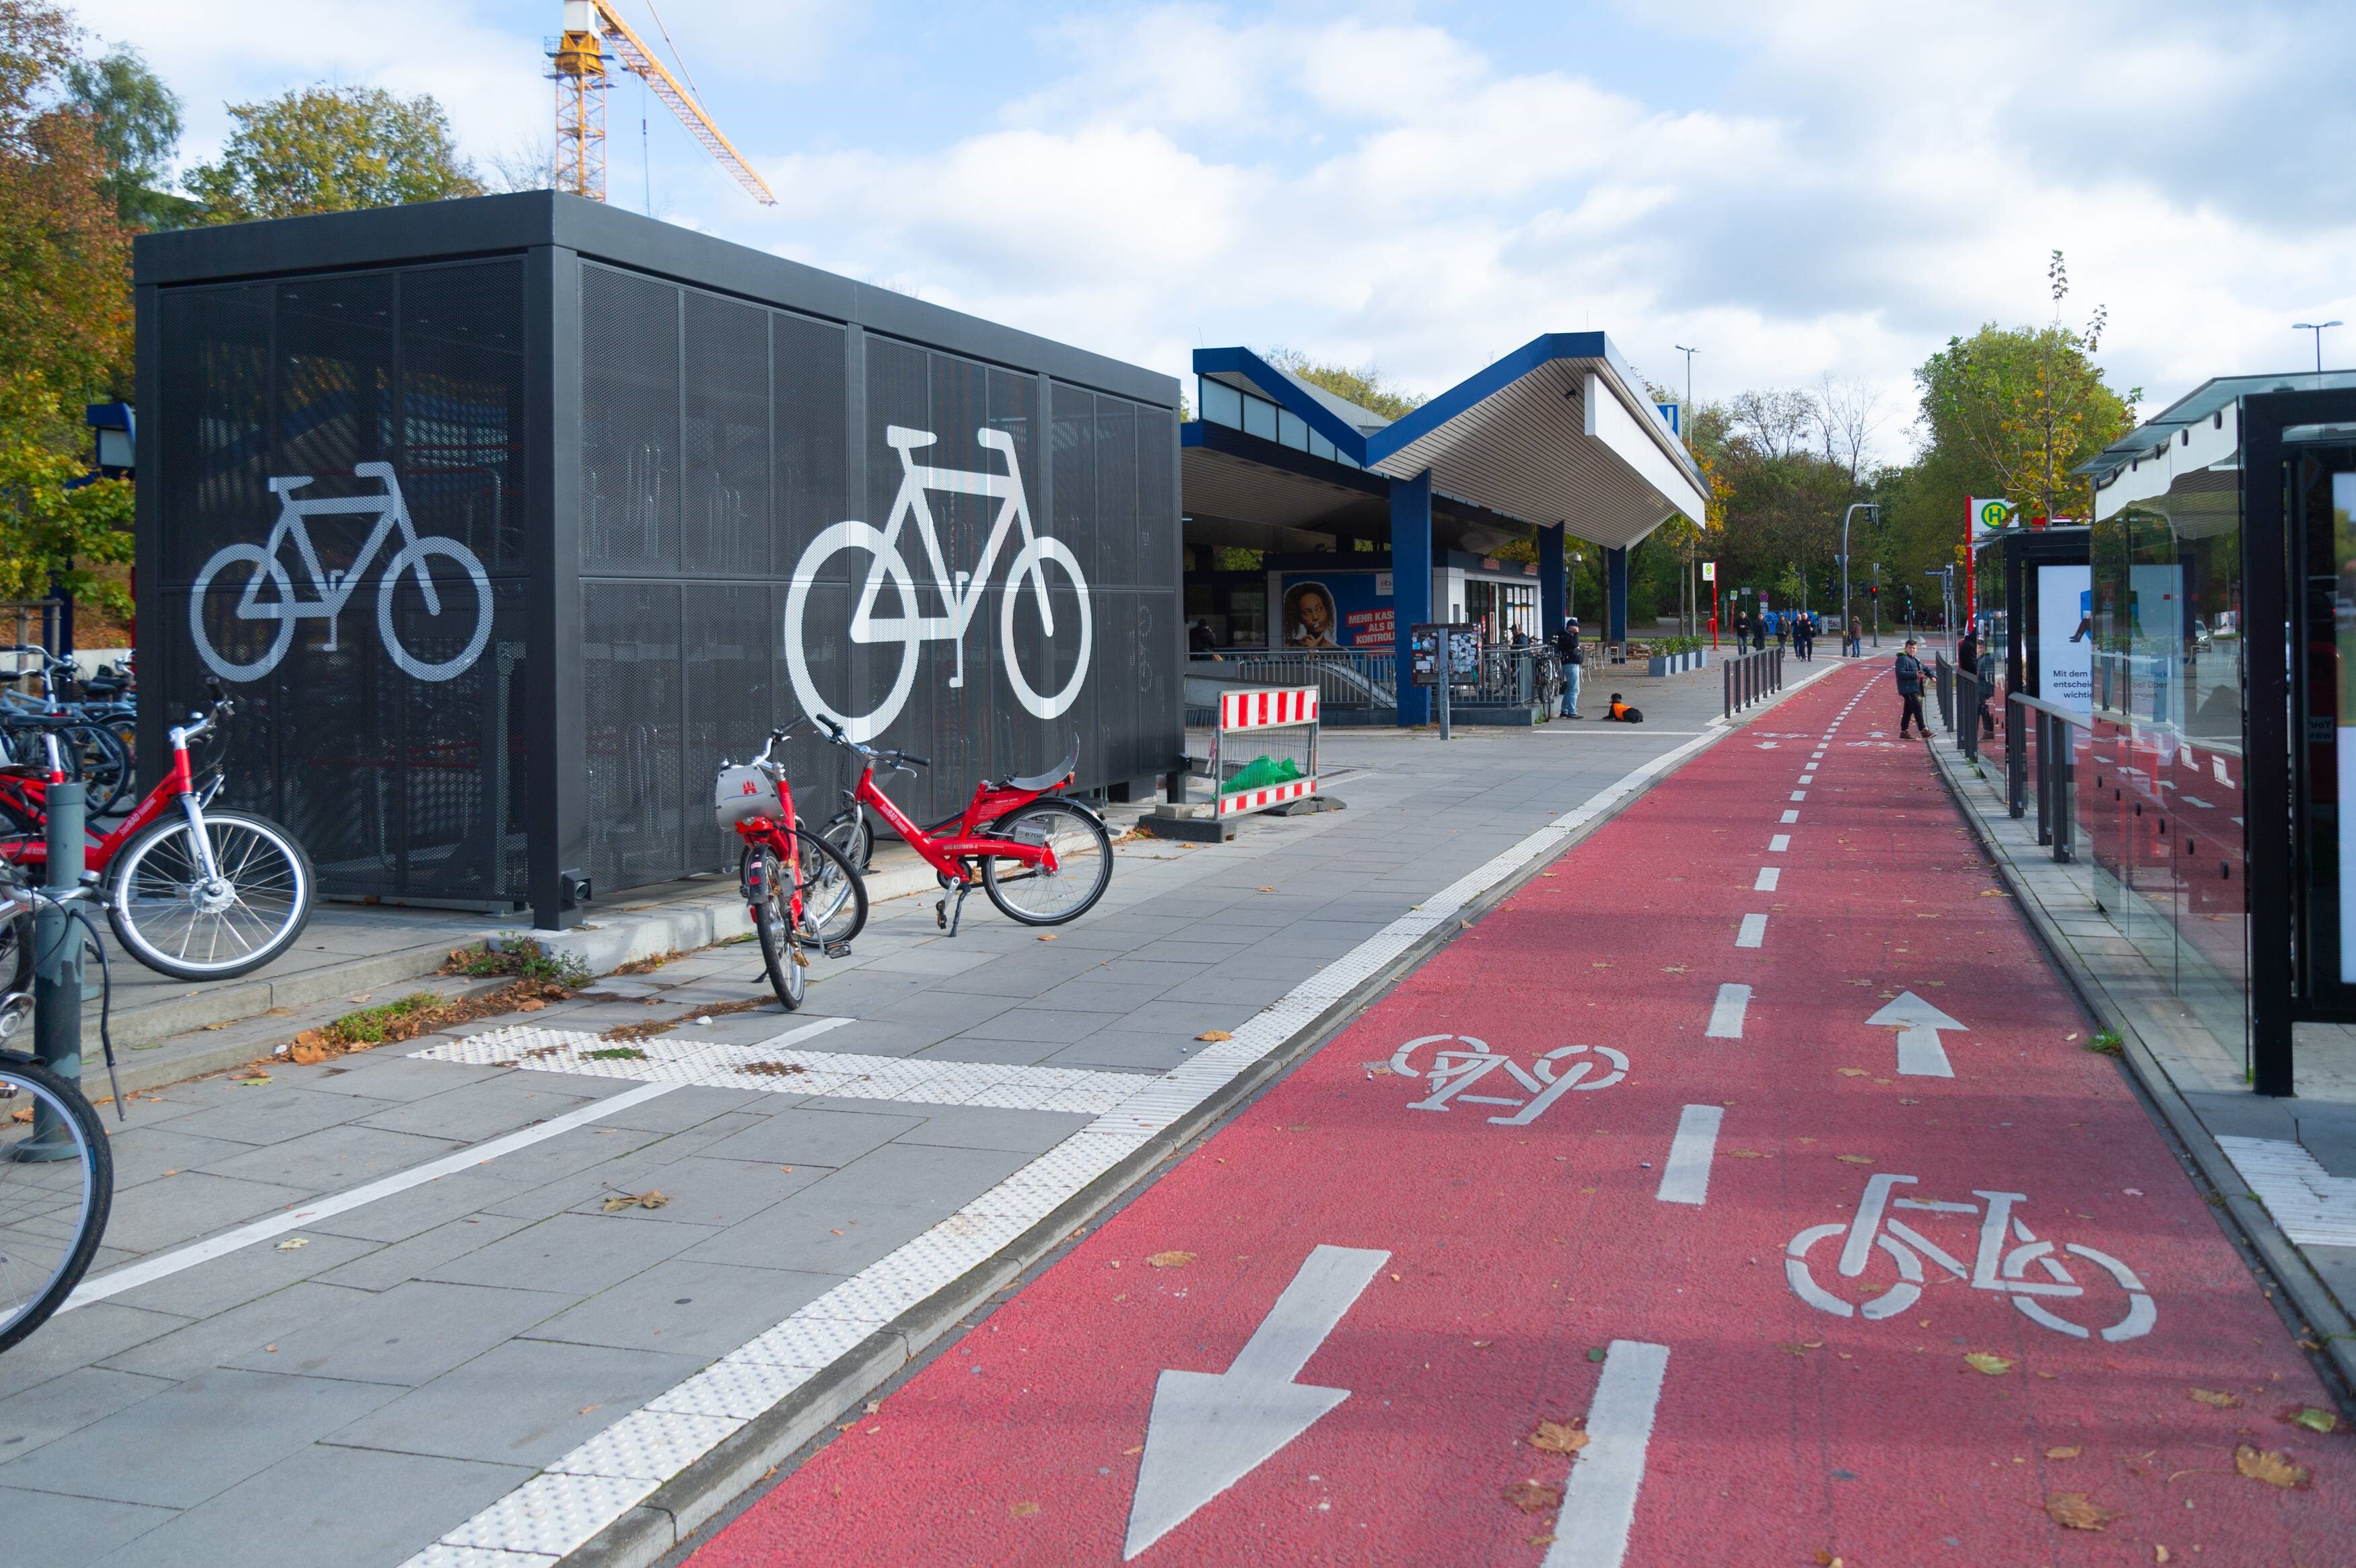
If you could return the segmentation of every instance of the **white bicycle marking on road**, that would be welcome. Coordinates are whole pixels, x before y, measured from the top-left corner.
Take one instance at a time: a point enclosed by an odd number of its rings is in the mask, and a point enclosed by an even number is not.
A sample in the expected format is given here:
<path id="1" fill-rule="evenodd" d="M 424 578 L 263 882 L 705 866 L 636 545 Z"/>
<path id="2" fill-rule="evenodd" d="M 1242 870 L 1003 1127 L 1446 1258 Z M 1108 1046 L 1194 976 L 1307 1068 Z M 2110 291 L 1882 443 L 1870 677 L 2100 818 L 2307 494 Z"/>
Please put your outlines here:
<path id="1" fill-rule="evenodd" d="M 1621 1082 L 1627 1075 L 1628 1057 L 1611 1047 L 1565 1046 L 1540 1055 L 1528 1069 L 1474 1037 L 1441 1034 L 1413 1039 L 1396 1050 L 1389 1062 L 1392 1072 L 1407 1079 L 1429 1076 L 1431 1093 L 1408 1106 L 1408 1110 L 1447 1112 L 1453 1101 L 1513 1109 L 1515 1115 L 1489 1116 L 1490 1124 L 1506 1126 L 1529 1126 L 1568 1092 L 1602 1090 Z M 1464 1092 L 1500 1070 L 1525 1092 L 1526 1099 Z M 1419 1074 L 1411 1063 L 1414 1052 L 1426 1046 L 1438 1047 L 1427 1073 Z M 1591 1051 L 1610 1066 L 1602 1077 L 1590 1078 L 1598 1062 L 1593 1059 L 1570 1061 Z"/>
<path id="2" fill-rule="evenodd" d="M 312 475 L 269 477 L 265 485 L 280 498 L 280 513 L 264 543 L 227 545 L 209 558 L 191 587 L 188 610 L 193 645 L 205 665 L 223 679 L 242 683 L 259 679 L 278 667 L 292 645 L 297 620 L 324 619 L 329 624 L 326 651 L 337 653 L 340 614 L 389 536 L 397 532 L 403 542 L 386 568 L 378 593 L 380 635 L 396 666 L 414 678 L 434 683 L 452 679 L 475 664 L 487 642 L 493 626 L 492 590 L 479 558 L 456 539 L 417 533 L 391 464 L 368 461 L 355 465 L 353 475 L 382 483 L 383 494 L 296 500 L 294 492 L 315 483 Z M 427 615 L 442 615 L 442 592 L 434 583 L 426 563 L 435 556 L 447 558 L 464 573 L 475 591 L 477 619 L 468 639 L 456 656 L 434 664 L 418 658 L 402 644 L 395 628 L 393 606 L 403 573 L 413 572 Z M 205 615 L 210 585 L 221 571 L 241 561 L 252 567 L 231 611 L 236 621 L 278 624 L 266 650 L 250 662 L 235 663 L 214 646 Z M 324 567 L 305 519 L 311 517 L 375 515 L 377 522 L 346 570 Z M 291 539 L 315 598 L 301 602 L 277 552 Z M 259 596 L 265 580 L 275 596 L 266 603 Z"/>
<path id="3" fill-rule="evenodd" d="M 1758 948 L 1762 945 L 1768 917 L 1765 913 L 1748 913 L 1742 916 L 1734 944 L 1739 948 Z"/>
<path id="4" fill-rule="evenodd" d="M 978 608 L 986 601 L 996 557 L 1010 533 L 1019 531 L 1020 544 L 1008 570 L 1000 618 L 1005 675 L 1023 709 L 1040 719 L 1056 719 L 1071 707 L 1087 679 L 1092 644 L 1092 606 L 1088 584 L 1070 547 L 1033 528 L 1013 439 L 1007 432 L 984 425 L 974 432 L 977 443 L 1004 457 L 1004 475 L 916 464 L 912 453 L 937 440 L 932 432 L 887 424 L 884 438 L 898 454 L 904 475 L 884 530 L 856 519 L 839 522 L 819 533 L 802 553 L 787 593 L 783 641 L 791 683 L 805 712 L 839 721 L 854 742 L 873 740 L 898 718 L 913 689 L 921 643 L 946 640 L 954 645 L 955 669 L 947 685 L 961 689 L 965 679 L 965 635 Z M 810 672 L 807 620 L 809 597 L 834 554 L 861 550 L 872 557 L 848 624 L 848 639 L 855 645 L 899 644 L 898 668 L 887 696 L 863 715 L 840 711 L 826 700 Z M 1023 671 L 1016 621 L 1022 585 L 1030 585 L 1044 637 L 1054 638 L 1057 621 L 1045 568 L 1051 562 L 1070 579 L 1077 635 L 1073 672 L 1059 691 L 1041 692 Z M 926 491 L 998 498 L 1000 506 L 974 571 L 953 571 L 946 559 Z M 916 585 L 899 547 L 903 530 L 913 517 L 945 614 L 919 615 Z M 888 582 L 900 608 L 897 616 L 876 615 L 877 598 Z M 830 627 L 820 646 L 833 646 Z"/>
<path id="5" fill-rule="evenodd" d="M 1894 1187 L 1918 1184 L 1917 1177 L 1879 1173 L 1869 1179 L 1852 1221 L 1804 1228 L 1786 1245 L 1786 1280 L 1800 1300 L 1832 1316 L 1878 1321 L 1906 1312 L 1922 1297 L 1926 1258 L 1975 1289 L 2007 1295 L 2024 1317 L 2070 1337 L 2117 1342 L 2147 1335 L 2156 1322 L 2156 1306 L 2135 1271 L 2108 1254 L 2072 1242 L 2062 1246 L 2038 1239 L 2012 1210 L 2028 1200 L 2024 1194 L 1975 1189 L 1986 1209 L 1974 1204 L 1891 1197 Z M 2063 1253 L 2102 1269 L 2126 1296 L 2126 1309 L 2116 1321 L 2097 1329 L 2063 1318 L 2043 1303 L 2083 1299 L 2088 1293 L 2069 1270 Z M 1864 1273 L 1877 1248 L 1896 1266 L 1900 1282 L 1858 1304 L 1834 1295 L 1817 1281 L 1807 1256 L 1819 1243 L 1846 1235 L 1837 1259 L 1837 1277 L 1854 1282 Z M 1892 1210 L 1982 1217 L 1976 1251 L 1968 1266 L 1907 1222 L 1890 1216 Z M 2032 1265 L 2046 1277 L 2030 1278 Z"/>
<path id="6" fill-rule="evenodd" d="M 1705 1202 L 1709 1173 L 1723 1117 L 1722 1106 L 1690 1104 L 1683 1108 L 1656 1194 L 1656 1200 L 1699 1206 Z"/>
<path id="7" fill-rule="evenodd" d="M 1739 1039 L 1742 1037 L 1748 1005 L 1753 993 L 1749 984 L 1725 983 L 1719 987 L 1706 1032 L 1708 1038 Z"/>

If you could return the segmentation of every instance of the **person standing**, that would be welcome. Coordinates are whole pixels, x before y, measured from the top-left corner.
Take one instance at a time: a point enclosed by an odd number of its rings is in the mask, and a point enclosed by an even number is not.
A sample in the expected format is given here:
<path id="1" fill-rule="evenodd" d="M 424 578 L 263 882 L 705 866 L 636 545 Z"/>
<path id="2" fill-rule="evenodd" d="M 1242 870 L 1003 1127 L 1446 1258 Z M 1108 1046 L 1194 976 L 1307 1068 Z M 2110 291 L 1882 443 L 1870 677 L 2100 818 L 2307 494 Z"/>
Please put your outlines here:
<path id="1" fill-rule="evenodd" d="M 1914 639 L 1908 638 L 1895 663 L 1895 679 L 1901 704 L 1901 739 L 1907 738 L 1910 724 L 1919 731 L 1922 738 L 1928 739 L 1927 721 L 1924 717 L 1922 703 L 1923 667 L 1915 652 L 1917 645 Z"/>
<path id="2" fill-rule="evenodd" d="M 1556 646 L 1562 670 L 1564 685 L 1560 717 L 1579 720 L 1578 701 L 1583 672 L 1583 654 L 1578 619 L 1574 616 L 1566 618 L 1556 637 Z"/>
<path id="3" fill-rule="evenodd" d="M 1861 656 L 1863 625 L 1860 618 L 1853 615 L 1848 620 L 1847 639 L 1844 650 L 1844 656 Z"/>
<path id="4" fill-rule="evenodd" d="M 1763 612 L 1753 620 L 1751 626 L 1751 646 L 1754 652 L 1764 650 L 1767 632 L 1766 624 L 1767 614 Z"/>

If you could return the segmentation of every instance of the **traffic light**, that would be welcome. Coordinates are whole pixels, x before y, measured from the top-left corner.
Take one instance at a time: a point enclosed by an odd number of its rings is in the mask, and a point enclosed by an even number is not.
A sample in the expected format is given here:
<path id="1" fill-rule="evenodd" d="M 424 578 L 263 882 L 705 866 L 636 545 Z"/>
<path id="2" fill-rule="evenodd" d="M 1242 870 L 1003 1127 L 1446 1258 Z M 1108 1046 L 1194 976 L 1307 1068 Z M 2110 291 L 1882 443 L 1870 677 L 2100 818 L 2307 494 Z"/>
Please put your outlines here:
<path id="1" fill-rule="evenodd" d="M 1869 597 L 1871 599 L 1878 599 L 1879 589 L 1877 585 L 1872 585 L 1869 587 Z"/>

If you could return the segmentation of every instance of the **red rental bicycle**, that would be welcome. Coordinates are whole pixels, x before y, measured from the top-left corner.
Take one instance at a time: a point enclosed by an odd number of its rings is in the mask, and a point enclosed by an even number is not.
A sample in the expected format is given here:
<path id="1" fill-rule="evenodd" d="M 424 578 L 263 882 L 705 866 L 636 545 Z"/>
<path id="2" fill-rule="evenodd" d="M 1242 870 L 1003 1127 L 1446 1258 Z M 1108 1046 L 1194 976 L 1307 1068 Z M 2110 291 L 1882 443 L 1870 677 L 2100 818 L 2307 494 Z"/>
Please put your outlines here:
<path id="1" fill-rule="evenodd" d="M 214 733 L 237 705 L 214 679 L 207 682 L 214 699 L 207 712 L 168 731 L 173 761 L 164 778 L 113 830 L 90 838 L 86 867 L 102 876 L 109 923 L 124 947 L 145 966 L 181 980 L 212 980 L 240 976 L 268 963 L 290 946 L 304 928 L 316 899 L 315 873 L 303 848 L 282 827 L 256 815 L 209 807 L 221 782 L 217 768 L 200 787 L 189 761 L 189 743 Z M 47 786 L 39 777 L 0 775 L 0 811 L 25 833 L 0 838 L 0 855 L 37 880 L 46 863 Z M 80 722 L 71 717 L 26 714 L 11 718 L 19 728 L 52 731 Z M 64 774 L 52 762 L 49 783 L 62 782 Z"/>
<path id="2" fill-rule="evenodd" d="M 714 808 L 720 827 L 735 830 L 743 844 L 739 877 L 773 988 L 787 1011 L 798 1009 L 806 997 L 809 946 L 841 958 L 866 923 L 868 901 L 862 878 L 833 847 L 798 825 L 788 780 L 773 753 L 795 726 L 773 731 L 764 750 L 745 764 L 721 763 L 715 784 Z"/>
<path id="3" fill-rule="evenodd" d="M 831 849 L 851 846 L 845 863 L 862 862 L 873 837 L 863 812 L 869 806 L 934 869 L 946 894 L 936 905 L 937 925 L 954 936 L 977 875 L 991 901 L 1007 917 L 1025 925 L 1055 925 L 1075 920 L 1097 903 L 1108 887 L 1112 867 L 1111 838 L 1102 821 L 1084 805 L 1051 793 L 1072 781 L 1077 762 L 1078 743 L 1056 768 L 1039 775 L 980 782 L 964 811 L 927 828 L 920 827 L 896 807 L 873 782 L 878 763 L 895 773 L 930 765 L 924 758 L 851 741 L 841 726 L 822 715 L 814 720 L 834 743 L 859 754 L 865 765 L 845 811 L 831 821 L 824 837 Z"/>

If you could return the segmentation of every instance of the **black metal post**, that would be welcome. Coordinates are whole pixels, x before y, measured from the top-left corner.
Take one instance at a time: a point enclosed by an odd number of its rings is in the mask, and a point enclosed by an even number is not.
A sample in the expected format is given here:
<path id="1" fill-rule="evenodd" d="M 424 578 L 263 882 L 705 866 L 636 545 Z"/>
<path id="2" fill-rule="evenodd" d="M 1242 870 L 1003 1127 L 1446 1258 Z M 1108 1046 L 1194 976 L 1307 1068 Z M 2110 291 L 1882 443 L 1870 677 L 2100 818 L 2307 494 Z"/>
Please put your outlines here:
<path id="1" fill-rule="evenodd" d="M 2294 877 L 2290 836 L 2295 805 L 2291 794 L 2288 695 L 2290 588 L 2281 422 L 2260 414 L 2253 404 L 2274 403 L 2274 397 L 2243 402 L 2242 558 L 2244 584 L 2244 793 L 2248 888 L 2269 890 L 2269 896 L 2248 899 L 2251 1050 L 2254 1089 L 2264 1095 L 2287 1096 L 2294 1092 L 2294 978 L 2291 966 Z"/>
<path id="2" fill-rule="evenodd" d="M 2052 772 L 2054 805 L 2052 856 L 2057 862 L 2066 863 L 2074 859 L 2075 814 L 2074 785 L 2074 737 L 2072 725 L 2056 718 L 2052 722 L 2054 747 L 2054 763 Z"/>
<path id="3" fill-rule="evenodd" d="M 2007 756 L 2007 795 L 2008 814 L 2015 820 L 2026 816 L 2027 763 L 2023 753 L 2028 729 L 2024 713 L 2019 705 L 2008 700 L 2006 704 L 2005 728 Z"/>
<path id="4" fill-rule="evenodd" d="M 58 904 L 45 901 L 37 911 L 35 927 L 35 1051 L 40 1061 L 60 1076 L 78 1083 L 80 1076 L 83 965 L 80 926 Z M 84 785 L 70 782 L 47 786 L 47 886 L 55 892 L 78 888 L 84 867 Z M 34 1136 L 17 1148 L 15 1157 L 25 1161 L 50 1161 L 77 1157 L 75 1137 L 43 1107 L 37 1111 Z"/>

